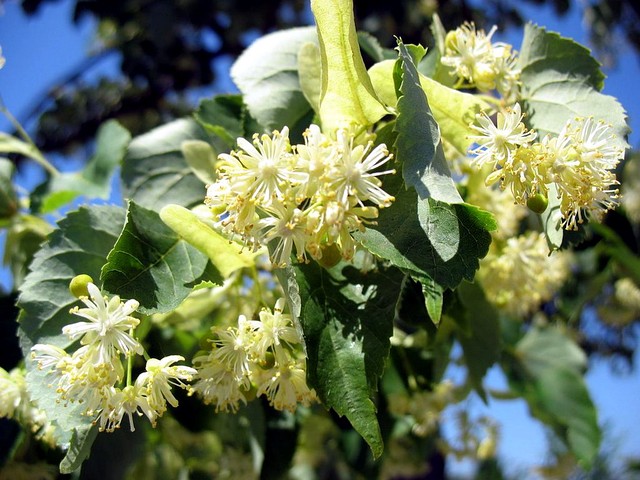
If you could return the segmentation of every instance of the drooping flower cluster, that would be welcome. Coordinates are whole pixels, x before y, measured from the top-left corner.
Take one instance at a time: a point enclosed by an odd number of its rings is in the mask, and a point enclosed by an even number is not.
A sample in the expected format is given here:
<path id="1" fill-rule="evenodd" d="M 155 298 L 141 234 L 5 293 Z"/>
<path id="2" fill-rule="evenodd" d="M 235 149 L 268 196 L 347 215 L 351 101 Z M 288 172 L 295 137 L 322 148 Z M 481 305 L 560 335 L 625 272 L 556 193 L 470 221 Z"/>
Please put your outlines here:
<path id="1" fill-rule="evenodd" d="M 344 259 L 351 259 L 357 247 L 351 233 L 364 229 L 364 225 L 377 217 L 377 207 L 388 207 L 395 199 L 382 189 L 379 177 L 394 170 L 377 170 L 392 158 L 384 143 L 373 148 L 373 143 L 359 144 L 350 130 L 341 129 L 336 132 L 336 140 L 329 139 L 316 125 L 312 125 L 304 132 L 304 145 L 290 146 L 287 126 L 271 135 L 255 136 L 253 144 L 241 137 L 237 141 L 240 150 L 219 156 L 216 182 L 208 186 L 205 202 L 218 217 L 221 228 L 228 233 L 239 235 L 245 243 L 254 247 L 272 245 L 272 262 L 277 266 L 288 265 L 293 251 L 300 262 L 306 260 L 307 253 L 319 260 L 326 249 L 336 247 Z"/>
<path id="2" fill-rule="evenodd" d="M 508 44 L 502 42 L 492 43 L 491 39 L 497 28 L 493 27 L 488 34 L 482 30 L 477 31 L 473 23 L 466 23 L 453 31 L 448 32 L 445 38 L 445 50 L 441 59 L 441 63 L 452 68 L 458 79 L 458 88 L 464 87 L 466 88 L 475 87 L 479 90 L 484 92 L 496 90 L 505 98 L 510 98 L 517 94 L 520 71 L 516 68 L 517 52 Z"/>
<path id="3" fill-rule="evenodd" d="M 484 113 L 477 115 L 478 125 L 471 125 L 479 134 L 471 137 L 477 146 L 469 152 L 476 156 L 471 162 L 479 167 L 489 165 L 492 169 L 486 180 L 488 186 L 500 181 L 501 187 L 510 189 L 517 203 L 526 204 L 527 200 L 539 194 L 548 197 L 549 185 L 554 184 L 558 195 L 563 228 L 574 231 L 585 219 L 585 213 L 598 221 L 607 210 L 613 209 L 618 203 L 617 181 L 614 171 L 625 152 L 617 146 L 616 137 L 610 126 L 591 117 L 568 120 L 557 136 L 547 135 L 539 142 L 535 142 L 536 132 L 528 131 L 522 122 L 523 116 L 519 104 L 497 114 L 497 125 Z"/>
<path id="4" fill-rule="evenodd" d="M 569 253 L 561 251 L 549 255 L 549 251 L 544 233 L 529 231 L 528 233 L 508 239 L 503 246 L 493 244 L 488 254 L 482 261 L 477 276 L 488 298 L 493 304 L 518 318 L 522 318 L 533 312 L 544 302 L 550 300 L 568 277 L 571 263 Z"/>
<path id="5" fill-rule="evenodd" d="M 143 355 L 143 347 L 134 336 L 134 330 L 140 321 L 132 316 L 140 304 L 135 300 L 121 301 L 118 296 L 104 297 L 96 285 L 88 282 L 87 289 L 90 297 L 81 296 L 80 300 L 85 304 L 85 308 L 73 307 L 71 313 L 87 320 L 63 326 L 63 333 L 73 339 L 80 339 L 81 347 L 70 354 L 55 345 L 39 344 L 32 347 L 32 358 L 40 368 L 49 371 L 53 384 L 62 402 L 82 403 L 84 414 L 93 418 L 101 431 L 112 431 L 119 427 L 124 416 L 129 418 L 131 430 L 134 430 L 133 415 L 145 415 L 153 425 L 167 409 L 167 403 L 175 407 L 179 404 L 171 391 L 172 386 L 187 388 L 186 382 L 196 373 L 191 367 L 173 365 L 179 361 L 184 361 L 184 357 L 173 355 L 159 359 L 149 358 L 146 363 L 146 371 L 138 376 L 135 382 L 130 381 L 130 368 L 134 355 Z M 127 361 L 127 376 L 123 364 L 123 360 Z"/>
<path id="6" fill-rule="evenodd" d="M 315 393 L 306 385 L 306 365 L 300 335 L 292 323 L 291 316 L 283 313 L 284 299 L 278 299 L 273 311 L 265 308 L 260 311 L 257 320 L 249 320 L 243 315 L 239 316 L 237 326 L 223 327 L 213 326 L 212 331 L 214 337 L 211 350 L 202 352 L 193 359 L 197 372 L 194 378 L 193 391 L 200 395 L 206 403 L 215 404 L 216 410 L 236 412 L 241 403 L 246 403 L 250 395 L 265 395 L 273 407 L 279 410 L 294 411 L 299 403 L 307 405 L 315 400 Z"/>
<path id="7" fill-rule="evenodd" d="M 25 371 L 23 367 L 15 367 L 11 371 L 7 371 L 0 367 L 0 418 L 8 418 L 13 419 L 22 425 L 30 429 L 35 435 L 40 440 L 51 445 L 55 444 L 52 434 L 53 428 L 44 411 L 38 408 L 30 399 L 27 389 L 25 375 Z"/>

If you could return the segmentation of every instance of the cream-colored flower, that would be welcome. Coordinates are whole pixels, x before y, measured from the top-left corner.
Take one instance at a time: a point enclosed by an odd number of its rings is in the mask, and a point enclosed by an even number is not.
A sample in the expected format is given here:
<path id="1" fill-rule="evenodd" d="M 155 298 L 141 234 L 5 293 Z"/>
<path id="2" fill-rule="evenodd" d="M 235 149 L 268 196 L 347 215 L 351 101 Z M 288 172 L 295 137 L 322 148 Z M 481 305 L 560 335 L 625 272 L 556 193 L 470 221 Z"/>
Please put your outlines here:
<path id="1" fill-rule="evenodd" d="M 479 133 L 470 137 L 478 146 L 469 152 L 475 156 L 472 163 L 480 167 L 486 164 L 495 169 L 512 163 L 516 151 L 518 147 L 529 145 L 536 137 L 536 132 L 528 131 L 522 122 L 523 116 L 520 105 L 517 103 L 510 108 L 503 112 L 497 112 L 497 126 L 485 112 L 476 115 L 476 123 L 470 127 Z"/>
<path id="2" fill-rule="evenodd" d="M 122 354 L 128 355 L 133 353 L 142 354 L 142 345 L 128 333 L 138 325 L 139 320 L 130 315 L 137 310 L 139 303 L 135 300 L 129 300 L 123 303 L 117 295 L 110 298 L 102 295 L 100 291 L 93 283 L 89 283 L 87 287 L 91 298 L 81 297 L 81 301 L 85 304 L 86 308 L 75 307 L 70 310 L 72 314 L 86 319 L 89 322 L 79 322 L 67 325 L 62 329 L 63 333 L 74 339 L 81 338 L 82 345 L 90 345 L 96 348 L 98 363 L 110 363 L 112 359 Z"/>
<path id="3" fill-rule="evenodd" d="M 166 401 L 174 408 L 178 406 L 178 402 L 171 390 L 172 385 L 185 389 L 189 387 L 184 381 L 190 381 L 198 373 L 195 369 L 185 366 L 173 364 L 179 361 L 185 361 L 184 357 L 177 355 L 170 355 L 159 360 L 154 358 L 149 359 L 146 363 L 146 371 L 140 374 L 135 383 L 141 391 L 145 391 L 149 406 L 154 410 L 162 414 L 166 409 Z"/>
<path id="4" fill-rule="evenodd" d="M 284 411 L 285 410 L 293 412 L 299 403 L 307 406 L 316 399 L 315 392 L 308 387 L 306 381 L 306 371 L 303 360 L 277 364 L 273 368 L 266 370 L 258 370 L 256 375 L 257 391 L 257 395 L 265 395 L 272 406 L 278 410 Z"/>
<path id="5" fill-rule="evenodd" d="M 523 235 L 508 239 L 503 247 L 493 245 L 488 255 L 482 261 L 477 275 L 489 300 L 495 305 L 518 318 L 523 318 L 535 311 L 542 303 L 551 299 L 566 280 L 570 271 L 570 254 L 564 251 L 553 252 L 550 256 L 545 234 L 536 232 L 529 232 Z"/>
<path id="6" fill-rule="evenodd" d="M 15 368 L 9 372 L 0 367 L 0 418 L 14 418 L 14 416 L 24 402 L 28 400 L 24 376 L 20 369 Z"/>

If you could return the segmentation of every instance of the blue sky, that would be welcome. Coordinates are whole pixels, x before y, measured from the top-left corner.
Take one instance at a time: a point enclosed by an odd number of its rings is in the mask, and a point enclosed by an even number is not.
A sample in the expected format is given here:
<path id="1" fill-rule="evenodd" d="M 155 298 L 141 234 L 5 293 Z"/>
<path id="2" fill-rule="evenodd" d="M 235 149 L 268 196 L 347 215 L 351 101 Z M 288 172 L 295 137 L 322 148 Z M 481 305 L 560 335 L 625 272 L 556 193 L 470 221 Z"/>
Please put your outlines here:
<path id="1" fill-rule="evenodd" d="M 39 97 L 71 68 L 80 63 L 91 46 L 92 24 L 86 20 L 78 26 L 71 23 L 73 2 L 67 0 L 51 4 L 45 3 L 39 14 L 31 18 L 25 18 L 16 2 L 5 2 L 4 14 L 0 15 L 0 45 L 8 62 L 0 72 L 0 94 L 8 108 L 21 120 L 32 107 L 34 99 Z M 640 455 L 640 376 L 638 372 L 622 376 L 613 375 L 607 363 L 595 363 L 590 370 L 587 379 L 594 399 L 601 413 L 601 422 L 609 425 L 612 440 L 618 443 L 621 456 Z M 526 406 L 522 401 L 493 401 L 487 408 L 478 400 L 472 400 L 474 411 L 494 416 L 502 425 L 500 451 L 501 456 L 512 469 L 525 468 L 541 463 L 545 456 L 546 442 L 543 427 L 530 420 Z M 640 76 L 640 59 L 621 43 L 618 69 L 608 72 L 604 92 L 617 97 L 628 111 L 632 128 L 630 143 L 635 148 L 640 148 L 640 100 L 637 93 L 637 80 Z M 525 11 L 539 24 L 571 37 L 584 44 L 587 40 L 578 12 L 574 11 L 564 19 L 558 20 L 545 8 L 526 6 Z M 113 55 L 100 64 L 87 75 L 94 78 L 102 72 L 112 72 L 117 69 L 118 57 Z M 494 368 L 487 379 L 493 387 L 504 386 L 504 380 L 498 370 Z M 519 47 L 522 32 L 511 31 L 503 39 Z M 20 182 L 33 185 L 36 169 L 28 169 Z M 7 131 L 9 122 L 0 117 L 0 130 Z M 639 355 L 635 364 L 640 363 Z"/>

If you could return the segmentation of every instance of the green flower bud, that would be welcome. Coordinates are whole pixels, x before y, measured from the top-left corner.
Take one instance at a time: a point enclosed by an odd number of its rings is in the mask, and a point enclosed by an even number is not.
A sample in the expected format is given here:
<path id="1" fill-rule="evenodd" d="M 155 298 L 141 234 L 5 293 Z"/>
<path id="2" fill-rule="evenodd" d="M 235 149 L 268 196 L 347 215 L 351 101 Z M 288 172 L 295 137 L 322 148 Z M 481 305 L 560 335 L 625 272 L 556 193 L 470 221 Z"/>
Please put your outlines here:
<path id="1" fill-rule="evenodd" d="M 89 295 L 87 286 L 89 283 L 93 283 L 93 278 L 86 274 L 82 274 L 74 277 L 70 282 L 69 289 L 72 295 L 77 298 L 84 297 L 88 297 Z"/>
<path id="2" fill-rule="evenodd" d="M 548 205 L 548 198 L 542 194 L 539 193 L 527 199 L 527 207 L 531 210 L 536 213 L 541 214 L 545 211 Z"/>

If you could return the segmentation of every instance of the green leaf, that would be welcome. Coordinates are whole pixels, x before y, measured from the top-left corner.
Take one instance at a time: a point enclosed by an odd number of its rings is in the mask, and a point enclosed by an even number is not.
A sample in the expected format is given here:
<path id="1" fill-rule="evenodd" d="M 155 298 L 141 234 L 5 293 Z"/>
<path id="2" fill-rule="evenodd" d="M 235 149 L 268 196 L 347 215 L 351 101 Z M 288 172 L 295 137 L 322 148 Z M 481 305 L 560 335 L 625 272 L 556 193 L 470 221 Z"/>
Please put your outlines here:
<path id="1" fill-rule="evenodd" d="M 80 467 L 85 459 L 88 458 L 91 452 L 91 447 L 98 434 L 98 427 L 89 423 L 88 425 L 74 429 L 72 435 L 69 448 L 59 466 L 61 474 L 68 474 L 72 473 Z"/>
<path id="2" fill-rule="evenodd" d="M 92 420 L 81 414 L 83 406 L 76 404 L 66 405 L 58 401 L 56 390 L 48 386 L 51 382 L 44 371 L 38 369 L 30 359 L 30 348 L 37 343 L 53 344 L 65 348 L 73 342 L 62 333 L 62 327 L 75 321 L 69 310 L 78 301 L 69 291 L 70 280 L 77 275 L 85 273 L 96 279 L 100 277 L 100 270 L 119 234 L 125 219 L 125 209 L 111 206 L 89 206 L 70 213 L 58 223 L 58 229 L 52 233 L 31 264 L 30 271 L 21 287 L 18 305 L 21 309 L 19 320 L 19 336 L 27 370 L 27 387 L 33 401 L 47 413 L 47 417 L 54 420 L 54 435 L 59 445 L 69 444 L 74 428 L 85 428 Z"/>
<path id="3" fill-rule="evenodd" d="M 346 416 L 356 430 L 370 446 L 375 457 L 379 457 L 383 450 L 382 438 L 376 415 L 376 407 L 372 400 L 389 353 L 395 304 L 398 297 L 403 274 L 395 269 L 380 270 L 363 275 L 352 267 L 345 268 L 340 275 L 336 272 L 331 273 L 314 263 L 299 266 L 296 276 L 299 286 L 302 303 L 301 320 L 307 347 L 307 372 L 309 383 L 316 391 L 325 406 L 332 408 L 341 416 Z"/>
<path id="4" fill-rule="evenodd" d="M 598 453 L 601 439 L 601 433 L 597 419 L 597 412 L 582 377 L 582 372 L 586 365 L 586 356 L 578 346 L 558 328 L 549 327 L 545 328 L 533 328 L 516 344 L 515 357 L 519 368 L 510 375 L 510 385 L 523 395 L 529 404 L 533 415 L 551 426 L 554 430 L 566 443 L 584 468 L 590 468 Z"/>
<path id="5" fill-rule="evenodd" d="M 205 187 L 193 172 L 182 155 L 181 147 L 185 140 L 208 140 L 202 128 L 192 119 L 181 119 L 168 123 L 132 140 L 122 167 L 123 195 L 141 206 L 158 211 L 167 204 L 179 204 L 188 207 L 204 203 Z"/>
<path id="6" fill-rule="evenodd" d="M 491 241 L 490 231 L 495 230 L 496 224 L 491 214 L 468 204 L 456 204 L 452 205 L 431 199 L 419 200 L 414 190 L 407 190 L 401 185 L 392 188 L 385 184 L 384 189 L 394 195 L 396 200 L 390 207 L 381 209 L 376 225 L 370 226 L 364 232 L 353 235 L 372 253 L 389 261 L 394 265 L 404 270 L 420 281 L 429 278 L 444 288 L 455 288 L 463 279 L 472 280 L 479 265 L 479 259 L 485 256 Z"/>
<path id="7" fill-rule="evenodd" d="M 113 248 L 107 257 L 107 262 L 102 269 L 101 276 L 104 288 L 108 291 L 126 298 L 134 298 L 140 302 L 140 311 L 146 314 L 167 312 L 177 307 L 193 289 L 193 283 L 202 276 L 209 260 L 205 255 L 182 239 L 171 229 L 162 222 L 158 213 L 140 206 L 131 201 L 128 206 L 127 219 L 123 230 Z"/>
<path id="8" fill-rule="evenodd" d="M 591 56 L 588 50 L 570 39 L 561 37 L 556 33 L 546 31 L 543 27 L 527 24 L 520 53 L 518 66 L 521 70 L 521 96 L 527 115 L 528 123 L 541 134 L 551 133 L 557 135 L 567 121 L 576 117 L 593 117 L 611 125 L 618 137 L 616 143 L 621 148 L 627 148 L 626 137 L 630 130 L 627 124 L 625 111 L 615 98 L 599 92 L 603 85 L 603 75 L 597 62 Z"/>
<path id="9" fill-rule="evenodd" d="M 467 138 L 475 132 L 469 126 L 474 122 L 476 114 L 488 108 L 487 104 L 475 96 L 452 89 L 426 76 L 419 74 L 420 85 L 428 98 L 428 103 L 433 116 L 440 128 L 440 133 L 444 141 L 450 143 L 463 156 L 472 142 Z M 373 65 L 369 70 L 369 74 L 377 95 L 384 104 L 394 108 L 398 103 L 393 77 L 394 61 L 388 60 Z"/>
<path id="10" fill-rule="evenodd" d="M 362 58 L 356 32 L 352 0 L 312 0 L 311 7 L 316 20 L 322 65 L 322 89 L 320 99 L 320 116 L 323 129 L 328 132 L 353 123 L 362 126 L 369 126 L 381 119 L 387 112 L 376 96 Z"/>
<path id="11" fill-rule="evenodd" d="M 458 339 L 462 347 L 466 364 L 473 386 L 480 395 L 485 398 L 482 381 L 488 369 L 498 361 L 502 349 L 499 316 L 491 304 L 487 301 L 481 288 L 476 284 L 464 282 L 457 289 L 458 296 L 465 309 L 466 320 L 465 325 L 469 330 L 468 334 L 461 330 Z"/>
<path id="12" fill-rule="evenodd" d="M 313 27 L 305 27 L 285 30 L 266 35 L 257 40 L 243 52 L 231 68 L 231 76 L 241 92 L 250 114 L 267 130 L 280 130 L 286 125 L 294 132 L 303 130 L 309 125 L 299 126 L 312 115 L 312 111 L 302 92 L 297 71 L 299 49 L 307 42 L 317 43 L 317 36 Z"/>
<path id="13" fill-rule="evenodd" d="M 72 278 L 80 274 L 87 274 L 96 279 L 100 278 L 100 271 L 120 233 L 125 220 L 125 210 L 119 207 L 107 206 L 90 206 L 70 213 L 58 223 L 58 228 L 49 236 L 47 241 L 36 255 L 30 267 L 30 271 L 22 285 L 18 305 L 22 310 L 19 318 L 20 326 L 21 345 L 26 358 L 32 345 L 36 343 L 50 343 L 63 347 L 70 345 L 71 341 L 61 333 L 62 328 L 72 320 L 68 310 L 78 301 L 69 291 L 69 284 Z"/>
<path id="14" fill-rule="evenodd" d="M 307 42 L 301 46 L 298 55 L 298 67 L 300 87 L 305 98 L 316 113 L 319 113 L 319 107 L 321 92 L 321 68 L 322 68 L 319 48 L 317 43 Z"/>
<path id="15" fill-rule="evenodd" d="M 397 107 L 398 113 L 396 128 L 398 135 L 395 146 L 397 158 L 402 165 L 403 178 L 406 184 L 416 189 L 421 199 L 430 198 L 447 203 L 462 203 L 462 199 L 453 180 L 445 158 L 441 140 L 439 127 L 432 114 L 425 94 L 421 87 L 419 76 L 407 47 L 398 41 L 399 61 L 402 65 L 402 79 Z"/>
<path id="16" fill-rule="evenodd" d="M 0 220 L 9 219 L 18 211 L 18 198 L 12 183 L 12 179 L 15 168 L 14 164 L 6 158 L 0 158 Z"/>
<path id="17" fill-rule="evenodd" d="M 210 143 L 200 140 L 186 140 L 182 143 L 181 150 L 185 160 L 196 176 L 205 184 L 212 184 L 215 180 L 215 164 L 217 156 Z"/>
<path id="18" fill-rule="evenodd" d="M 227 278 L 232 273 L 240 268 L 254 266 L 256 253 L 252 253 L 242 250 L 242 246 L 229 240 L 217 232 L 192 212 L 178 205 L 167 205 L 160 212 L 160 219 L 183 239 L 208 256 L 223 278 Z"/>
<path id="19" fill-rule="evenodd" d="M 36 189 L 32 198 L 32 208 L 41 213 L 51 212 L 69 203 L 80 196 L 92 199 L 108 199 L 111 192 L 111 184 L 113 173 L 124 157 L 126 149 L 131 139 L 130 133 L 115 120 L 110 120 L 102 125 L 98 131 L 96 141 L 96 151 L 87 164 L 81 172 L 66 173 L 50 177 L 47 181 Z"/>
<path id="20" fill-rule="evenodd" d="M 228 148 L 232 148 L 235 144 L 238 137 L 244 136 L 245 133 L 243 124 L 244 108 L 241 95 L 218 95 L 213 98 L 201 101 L 195 114 L 196 120 L 208 131 L 219 137 L 225 143 Z"/>
<path id="21" fill-rule="evenodd" d="M 14 286 L 16 288 L 21 285 L 28 272 L 28 267 L 45 238 L 53 229 L 52 225 L 39 217 L 31 215 L 21 215 L 18 217 L 14 218 L 6 230 L 3 263 L 10 267 Z"/>
<path id="22" fill-rule="evenodd" d="M 422 279 L 422 290 L 425 300 L 425 305 L 429 316 L 436 327 L 440 322 L 442 314 L 444 290 L 441 286 L 429 278 Z"/>

